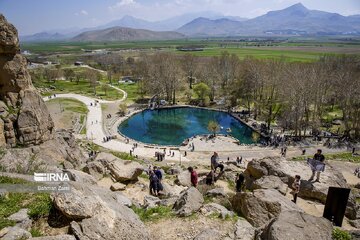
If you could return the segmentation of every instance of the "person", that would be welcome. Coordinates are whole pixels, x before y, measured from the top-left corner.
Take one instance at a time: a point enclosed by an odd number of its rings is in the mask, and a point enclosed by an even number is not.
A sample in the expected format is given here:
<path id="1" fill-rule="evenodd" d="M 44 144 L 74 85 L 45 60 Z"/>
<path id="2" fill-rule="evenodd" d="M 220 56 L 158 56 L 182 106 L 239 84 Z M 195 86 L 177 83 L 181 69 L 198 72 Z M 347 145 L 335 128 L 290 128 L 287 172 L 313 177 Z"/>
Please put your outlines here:
<path id="1" fill-rule="evenodd" d="M 149 189 L 150 187 L 150 194 L 155 195 L 153 196 L 158 196 L 159 192 L 159 180 L 155 173 L 152 171 L 150 171 L 150 177 L 149 175 L 150 184 Z"/>
<path id="2" fill-rule="evenodd" d="M 161 183 L 163 176 L 161 171 L 158 167 L 154 166 L 154 169 L 153 167 L 155 175 L 157 176 L 159 181 L 158 184 L 158 190 L 161 191 L 163 190 L 163 187 Z"/>
<path id="3" fill-rule="evenodd" d="M 300 190 L 300 179 L 301 179 L 300 175 L 296 175 L 295 178 L 294 182 L 292 184 L 292 189 L 293 189 L 291 193 L 293 194 L 293 200 L 292 200 L 295 204 L 297 200 L 297 196 Z"/>
<path id="4" fill-rule="evenodd" d="M 306 149 L 303 149 L 302 151 L 302 155 L 305 155 L 306 153 Z"/>
<path id="5" fill-rule="evenodd" d="M 238 175 L 237 173 L 236 182 L 236 190 L 237 192 L 241 192 L 242 190 L 242 188 L 245 178 L 243 174 L 244 173 L 239 173 Z"/>
<path id="6" fill-rule="evenodd" d="M 213 185 L 213 184 L 215 181 L 215 177 L 214 170 L 212 170 L 207 174 L 205 182 L 207 185 Z"/>
<path id="7" fill-rule="evenodd" d="M 198 181 L 198 177 L 196 171 L 192 168 L 194 167 L 188 167 L 188 171 L 190 172 L 191 176 L 191 183 L 193 187 L 197 187 Z"/>
<path id="8" fill-rule="evenodd" d="M 312 181 L 314 178 L 316 172 L 316 182 L 320 182 L 320 173 L 324 171 L 325 169 L 325 163 L 324 165 L 325 158 L 323 154 L 321 149 L 318 149 L 316 154 L 314 155 L 313 160 L 315 161 L 313 165 L 312 163 L 312 174 L 309 180 L 310 181 Z"/>
<path id="9" fill-rule="evenodd" d="M 216 152 L 215 151 L 211 158 L 211 169 L 213 169 L 215 174 L 216 171 L 218 167 L 219 168 L 220 168 L 221 173 L 222 172 L 224 168 L 224 165 L 219 163 L 218 161 L 219 161 L 218 153 Z"/>

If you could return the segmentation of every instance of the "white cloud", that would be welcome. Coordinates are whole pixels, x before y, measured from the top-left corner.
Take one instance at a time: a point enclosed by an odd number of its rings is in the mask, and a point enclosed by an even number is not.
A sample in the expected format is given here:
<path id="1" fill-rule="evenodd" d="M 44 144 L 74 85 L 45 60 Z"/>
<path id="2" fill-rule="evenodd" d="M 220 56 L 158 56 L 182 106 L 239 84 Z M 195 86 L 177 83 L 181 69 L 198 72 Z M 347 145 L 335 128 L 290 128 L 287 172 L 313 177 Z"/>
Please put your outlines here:
<path id="1" fill-rule="evenodd" d="M 75 15 L 76 16 L 81 16 L 79 15 L 87 16 L 88 14 L 89 13 L 85 10 L 81 10 L 80 12 L 76 12 Z"/>
<path id="2" fill-rule="evenodd" d="M 118 2 L 114 5 L 109 7 L 110 10 L 114 10 L 125 6 L 136 5 L 137 5 L 136 1 L 134 0 L 122 0 Z"/>

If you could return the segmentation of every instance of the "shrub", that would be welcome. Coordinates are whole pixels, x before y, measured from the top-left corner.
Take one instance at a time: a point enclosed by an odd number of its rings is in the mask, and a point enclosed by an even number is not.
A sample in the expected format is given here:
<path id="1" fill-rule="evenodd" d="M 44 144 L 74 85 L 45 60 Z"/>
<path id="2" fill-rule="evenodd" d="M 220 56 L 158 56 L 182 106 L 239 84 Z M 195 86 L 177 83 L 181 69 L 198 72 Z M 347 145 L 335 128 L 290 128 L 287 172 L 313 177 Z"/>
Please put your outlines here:
<path id="1" fill-rule="evenodd" d="M 334 228 L 332 234 L 332 236 L 333 240 L 351 240 L 352 238 L 352 236 L 346 231 L 342 230 L 339 228 Z"/>

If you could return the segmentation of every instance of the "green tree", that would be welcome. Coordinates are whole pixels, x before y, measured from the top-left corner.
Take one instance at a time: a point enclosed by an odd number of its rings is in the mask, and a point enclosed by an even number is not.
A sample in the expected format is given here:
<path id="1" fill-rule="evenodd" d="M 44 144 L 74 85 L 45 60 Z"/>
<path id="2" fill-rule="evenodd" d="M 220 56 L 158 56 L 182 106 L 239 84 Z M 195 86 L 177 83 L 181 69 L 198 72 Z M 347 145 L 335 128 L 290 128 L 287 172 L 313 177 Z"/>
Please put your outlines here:
<path id="1" fill-rule="evenodd" d="M 214 136 L 216 136 L 216 133 L 220 131 L 220 125 L 215 121 L 209 121 L 208 126 L 208 130 L 213 133 Z"/>
<path id="2" fill-rule="evenodd" d="M 122 116 L 124 116 L 126 114 L 127 110 L 127 105 L 124 103 L 120 103 L 119 106 L 119 112 L 118 113 Z"/>
<path id="3" fill-rule="evenodd" d="M 210 93 L 210 89 L 208 85 L 202 82 L 200 83 L 195 85 L 193 88 L 194 91 L 198 97 L 199 100 L 205 100 L 207 96 L 208 97 Z"/>

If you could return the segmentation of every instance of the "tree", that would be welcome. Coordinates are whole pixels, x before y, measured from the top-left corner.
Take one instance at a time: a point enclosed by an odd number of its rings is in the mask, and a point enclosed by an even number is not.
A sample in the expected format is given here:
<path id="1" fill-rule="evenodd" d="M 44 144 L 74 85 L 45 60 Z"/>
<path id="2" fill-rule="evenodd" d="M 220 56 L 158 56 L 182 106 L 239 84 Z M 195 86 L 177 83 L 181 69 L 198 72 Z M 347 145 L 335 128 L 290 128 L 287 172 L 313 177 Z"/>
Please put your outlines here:
<path id="1" fill-rule="evenodd" d="M 189 54 L 189 53 L 184 55 L 181 62 L 182 62 L 182 67 L 185 73 L 189 83 L 189 87 L 191 90 L 194 82 L 194 76 L 196 69 L 196 59 L 193 54 Z"/>
<path id="2" fill-rule="evenodd" d="M 69 68 L 65 68 L 63 72 L 64 72 L 64 76 L 66 80 L 70 80 L 72 83 L 72 81 L 75 77 L 75 73 L 73 69 Z"/>
<path id="3" fill-rule="evenodd" d="M 213 133 L 214 137 L 216 134 L 216 133 L 220 131 L 220 125 L 215 121 L 209 121 L 208 126 L 208 131 Z"/>
<path id="4" fill-rule="evenodd" d="M 107 95 L 107 93 L 109 89 L 109 86 L 106 84 L 102 84 L 101 87 L 105 94 L 106 97 Z"/>
<path id="5" fill-rule="evenodd" d="M 89 80 L 90 85 L 93 89 L 94 95 L 96 95 L 96 88 L 98 84 L 98 83 L 101 79 L 101 75 L 98 71 L 90 69 L 86 69 L 85 74 L 86 78 Z"/>
<path id="6" fill-rule="evenodd" d="M 196 84 L 193 88 L 194 91 L 198 97 L 198 98 L 203 104 L 205 101 L 207 97 L 208 99 L 208 97 L 210 93 L 210 88 L 205 83 L 201 82 L 201 83 Z"/>
<path id="7" fill-rule="evenodd" d="M 118 112 L 120 116 L 124 116 L 126 114 L 127 110 L 127 105 L 124 103 L 120 103 L 119 106 L 119 112 Z"/>

